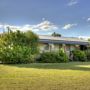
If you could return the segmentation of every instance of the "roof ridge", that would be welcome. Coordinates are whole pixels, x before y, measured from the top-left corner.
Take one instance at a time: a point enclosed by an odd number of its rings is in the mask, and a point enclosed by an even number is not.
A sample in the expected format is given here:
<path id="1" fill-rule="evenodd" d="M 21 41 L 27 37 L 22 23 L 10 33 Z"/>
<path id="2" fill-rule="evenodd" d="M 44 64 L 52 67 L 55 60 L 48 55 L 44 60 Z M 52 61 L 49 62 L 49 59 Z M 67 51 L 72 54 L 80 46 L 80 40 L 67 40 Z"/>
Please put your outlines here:
<path id="1" fill-rule="evenodd" d="M 83 40 L 79 38 L 69 37 L 56 37 L 48 35 L 39 35 L 40 38 L 47 39 L 56 40 L 60 40 L 73 41 L 77 41 L 88 42 L 88 40 L 84 40 L 83 38 Z M 46 36 L 48 37 L 45 37 Z"/>

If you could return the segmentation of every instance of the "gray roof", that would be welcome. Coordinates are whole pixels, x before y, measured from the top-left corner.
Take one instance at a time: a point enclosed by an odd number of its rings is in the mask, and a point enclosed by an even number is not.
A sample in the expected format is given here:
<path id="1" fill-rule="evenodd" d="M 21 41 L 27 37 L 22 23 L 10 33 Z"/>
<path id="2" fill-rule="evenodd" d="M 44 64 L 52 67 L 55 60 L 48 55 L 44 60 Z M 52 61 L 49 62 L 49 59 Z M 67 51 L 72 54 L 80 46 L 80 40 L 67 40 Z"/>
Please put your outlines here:
<path id="1" fill-rule="evenodd" d="M 39 42 L 46 43 L 50 43 L 63 44 L 73 44 L 84 45 L 88 45 L 90 43 L 86 40 L 81 39 L 77 38 L 65 37 L 57 37 L 45 35 L 39 35 Z"/>

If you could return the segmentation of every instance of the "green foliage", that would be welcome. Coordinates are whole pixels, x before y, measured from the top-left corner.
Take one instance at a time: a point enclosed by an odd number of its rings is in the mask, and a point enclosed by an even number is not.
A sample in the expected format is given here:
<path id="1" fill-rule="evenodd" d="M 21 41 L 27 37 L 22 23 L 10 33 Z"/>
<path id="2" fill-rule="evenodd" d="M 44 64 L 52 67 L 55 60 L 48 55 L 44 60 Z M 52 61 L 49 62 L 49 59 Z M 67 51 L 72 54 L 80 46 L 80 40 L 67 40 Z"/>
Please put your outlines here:
<path id="1" fill-rule="evenodd" d="M 39 62 L 48 63 L 57 63 L 68 62 L 68 58 L 66 54 L 62 51 L 61 50 L 58 52 L 46 52 L 42 53 L 39 59 L 38 60 Z"/>
<path id="2" fill-rule="evenodd" d="M 38 36 L 32 32 L 30 31 L 25 32 L 24 33 L 18 30 L 16 32 L 13 32 L 13 31 L 9 30 L 9 32 L 8 33 L 4 33 L 2 34 L 0 39 L 3 41 L 2 44 L 3 44 L 3 46 L 9 47 L 8 46 L 11 46 L 14 45 L 17 46 L 17 45 L 20 45 L 20 46 L 28 46 L 31 47 L 33 49 L 33 52 L 35 51 L 35 52 L 37 52 L 37 46 L 38 46 Z M 35 50 L 36 50 L 36 51 Z"/>
<path id="3" fill-rule="evenodd" d="M 68 62 L 69 60 L 68 56 L 66 54 L 63 50 L 59 50 L 58 54 L 57 52 L 57 56 L 56 59 L 57 57 L 57 62 Z"/>
<path id="4" fill-rule="evenodd" d="M 39 59 L 37 61 L 44 63 L 55 63 L 56 61 L 56 54 L 53 52 L 45 52 L 41 54 Z"/>
<path id="5" fill-rule="evenodd" d="M 25 35 L 27 39 L 26 44 L 31 47 L 32 53 L 32 54 L 37 53 L 39 52 L 37 51 L 39 51 L 37 47 L 38 45 L 38 36 L 32 32 L 31 31 L 27 31 L 26 33 L 25 31 Z"/>
<path id="6" fill-rule="evenodd" d="M 57 37 L 61 37 L 61 34 L 54 32 L 53 31 L 52 36 Z"/>
<path id="7" fill-rule="evenodd" d="M 73 54 L 74 61 L 87 61 L 87 57 L 84 51 L 79 50 L 75 50 L 74 49 Z"/>
<path id="8" fill-rule="evenodd" d="M 31 54 L 31 49 L 30 48 L 23 46 L 25 47 L 17 46 L 16 47 L 4 48 L 0 49 L 0 61 L 3 63 L 12 64 L 23 63 L 27 63 L 34 62 L 34 55 Z"/>
<path id="9" fill-rule="evenodd" d="M 28 63 L 33 62 L 33 60 L 35 56 L 38 52 L 38 47 L 37 49 L 38 43 L 38 39 L 37 35 L 30 31 L 26 32 L 24 32 L 24 33 L 18 30 L 15 32 L 14 32 L 10 30 L 6 33 L 4 33 L 0 35 L 0 43 L 1 41 L 0 46 L 0 61 L 3 63 L 14 63 L 12 64 L 17 63 Z"/>
<path id="10" fill-rule="evenodd" d="M 86 52 L 87 60 L 90 61 L 90 50 L 89 50 L 87 51 Z"/>

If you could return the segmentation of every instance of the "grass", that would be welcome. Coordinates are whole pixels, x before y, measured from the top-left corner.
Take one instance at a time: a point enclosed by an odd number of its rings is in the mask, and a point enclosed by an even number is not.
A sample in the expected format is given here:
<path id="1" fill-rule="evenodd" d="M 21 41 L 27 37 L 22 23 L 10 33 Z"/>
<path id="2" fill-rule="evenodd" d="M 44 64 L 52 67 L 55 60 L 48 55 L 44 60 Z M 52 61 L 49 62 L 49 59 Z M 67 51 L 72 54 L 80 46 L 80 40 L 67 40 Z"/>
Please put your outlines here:
<path id="1" fill-rule="evenodd" d="M 90 90 L 90 62 L 75 62 L 71 63 L 52 63 L 54 64 L 50 63 L 42 63 L 26 64 L 10 65 L 6 65 L 0 64 L 0 90 Z"/>

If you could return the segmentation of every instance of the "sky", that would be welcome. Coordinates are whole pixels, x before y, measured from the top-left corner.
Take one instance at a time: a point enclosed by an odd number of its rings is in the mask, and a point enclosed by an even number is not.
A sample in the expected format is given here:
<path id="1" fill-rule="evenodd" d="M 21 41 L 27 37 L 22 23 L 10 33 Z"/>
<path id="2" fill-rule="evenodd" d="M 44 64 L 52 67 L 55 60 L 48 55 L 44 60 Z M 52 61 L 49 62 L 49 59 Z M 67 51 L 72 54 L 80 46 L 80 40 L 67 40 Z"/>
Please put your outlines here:
<path id="1" fill-rule="evenodd" d="M 1 32 L 8 26 L 14 30 L 19 29 L 23 31 L 31 30 L 36 33 L 38 34 L 49 35 L 54 32 L 56 32 L 62 34 L 62 36 L 69 37 L 90 37 L 90 0 L 0 0 L 0 32 Z"/>

